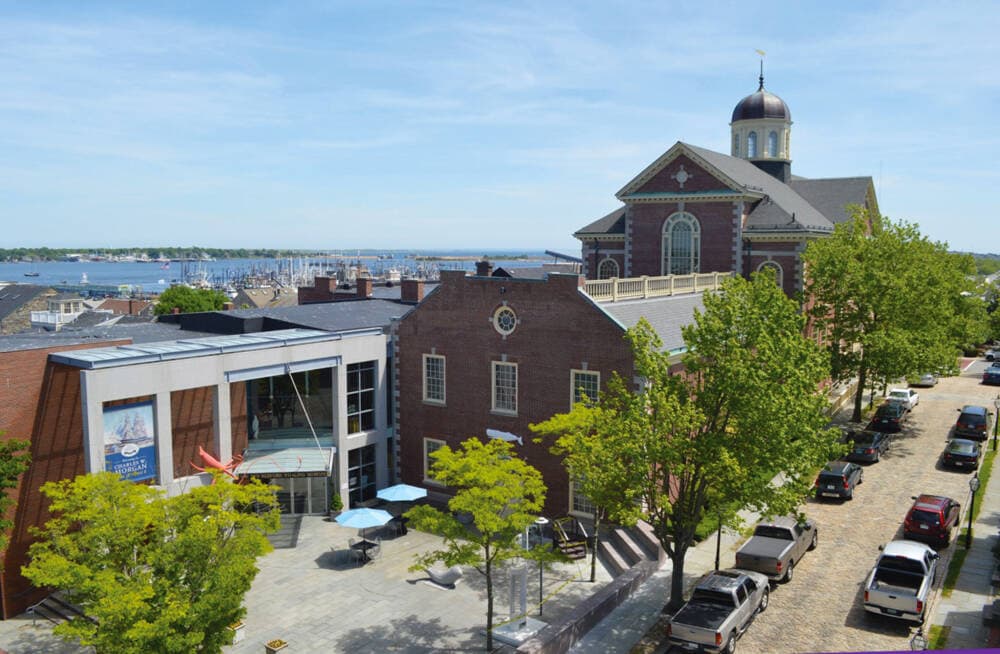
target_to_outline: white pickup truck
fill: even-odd
[[[922,624],[925,618],[936,576],[939,556],[931,547],[915,541],[897,540],[884,546],[875,566],[868,577],[864,594],[864,609],[870,612]]]

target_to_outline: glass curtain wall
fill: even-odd
[[[334,409],[332,387],[332,368],[314,370],[252,380],[247,382],[248,406],[248,433],[251,443],[256,440],[291,440],[306,439],[313,442],[309,424],[310,420],[322,445],[333,445],[333,421]],[[295,392],[296,386],[301,397],[301,404]]]

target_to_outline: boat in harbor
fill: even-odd
[[[82,285],[86,285],[90,283],[89,282],[86,271],[81,276],[80,282],[78,282]]]
[[[39,277],[41,273],[37,272],[27,272],[23,273],[25,277]]]

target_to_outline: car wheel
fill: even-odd
[[[782,580],[785,584],[791,581],[793,577],[794,561],[790,560],[784,576]]]
[[[735,654],[736,648],[736,636],[735,632],[729,634],[724,651],[726,654]]]
[[[767,609],[769,602],[769,589],[765,588],[758,608],[758,612],[762,613]]]
[[[811,550],[817,549],[816,548],[818,544],[818,531],[814,531],[814,533],[808,549]]]

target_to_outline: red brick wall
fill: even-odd
[[[700,224],[701,272],[716,272],[733,271],[735,267],[735,249],[736,239],[734,207],[732,202],[685,203],[684,211],[694,216]],[[662,237],[664,224],[669,217],[678,211],[678,202],[638,204],[632,207],[631,234],[631,277],[662,275]]]
[[[687,157],[681,154],[639,188],[638,193],[726,191],[732,189]],[[683,186],[674,178],[682,166],[688,176]]]
[[[602,388],[616,369],[628,380],[632,377],[631,356],[620,327],[578,292],[576,276],[552,275],[547,281],[473,277],[444,272],[441,286],[400,323],[398,332],[399,436],[401,478],[404,482],[423,486],[423,437],[437,438],[455,446],[472,436],[484,439],[487,427],[522,435],[525,444],[516,446],[517,453],[542,472],[548,491],[545,515],[554,516],[565,514],[569,508],[568,478],[559,458],[549,453],[549,444],[535,444],[528,426],[570,409],[570,369],[580,369],[585,360],[589,370],[600,371]],[[518,364],[518,416],[510,417],[491,414],[491,364],[505,354],[508,362]],[[422,402],[422,355],[432,353],[446,356],[446,406],[435,406]],[[516,330],[505,339],[493,329],[490,318],[504,300],[516,312],[519,322]]]
[[[782,269],[782,287],[785,293],[790,297],[802,289],[799,277],[799,255],[797,251],[798,244],[794,242],[755,242],[750,244],[745,253],[747,257],[747,273],[755,272],[765,261],[772,261],[778,264]]]

